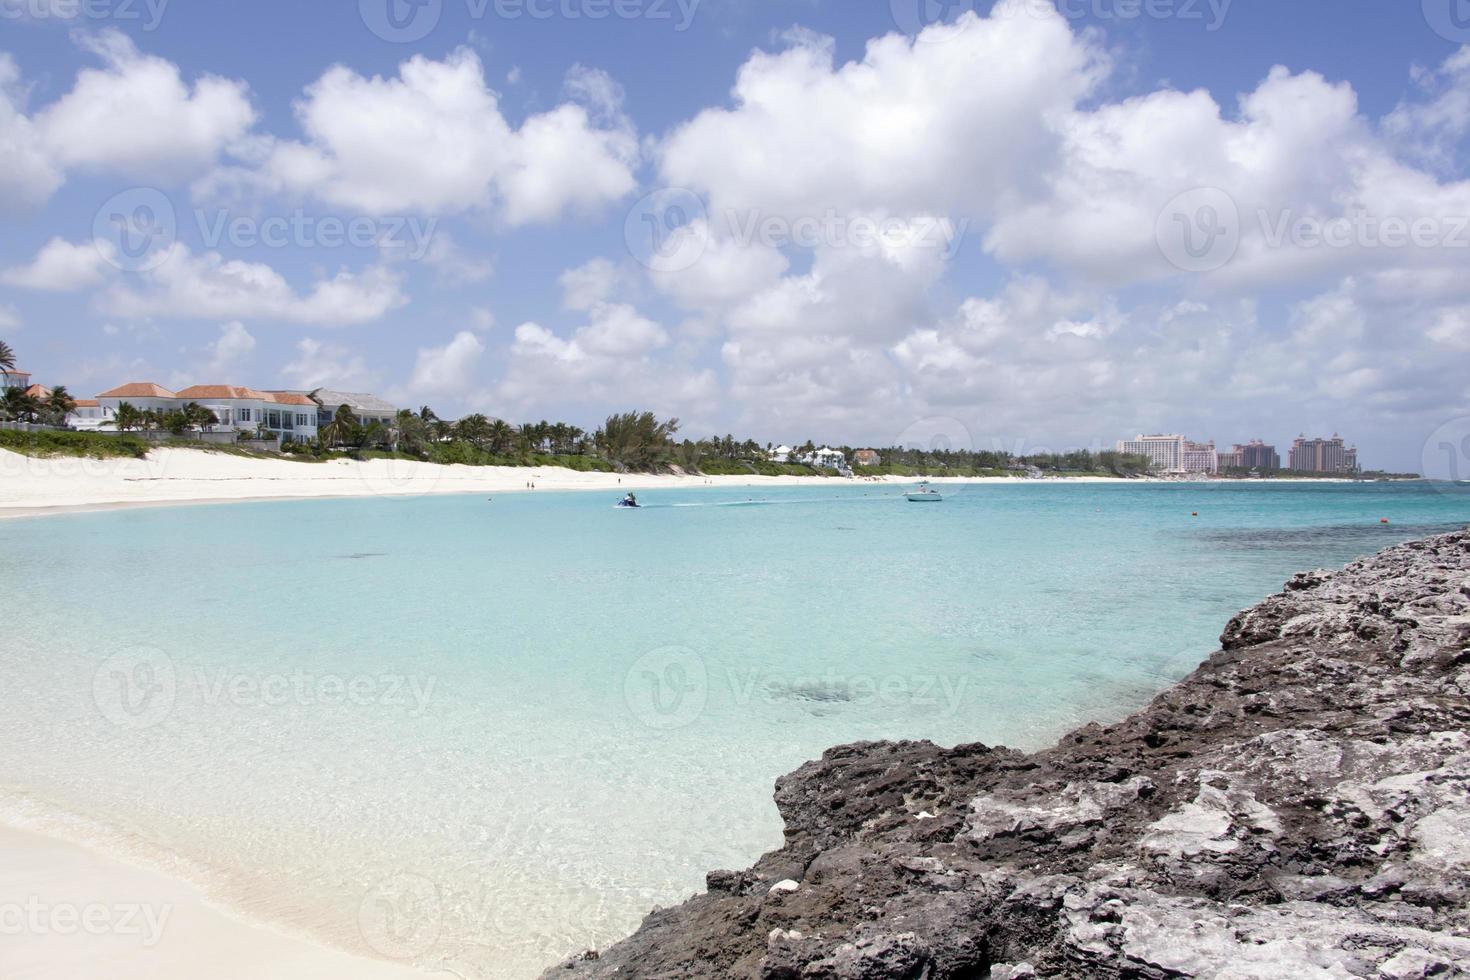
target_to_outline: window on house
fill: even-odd
[[[243,423],[247,423],[251,421],[251,417],[252,409],[239,409],[239,421]]]
[[[297,414],[295,419],[297,427],[305,427],[309,426],[309,416],[305,414]]]
[[[274,429],[280,429],[281,427],[280,412],[270,412],[268,426]]]

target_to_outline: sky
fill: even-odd
[[[681,418],[685,436],[732,433],[764,442],[923,443],[1018,452],[1104,447],[1142,432],[1177,432],[1222,444],[1342,433],[1370,468],[1470,475],[1470,2],[1462,0],[334,0],[328,1],[0,0],[0,333],[37,381],[87,396],[129,381],[365,390],[451,418],[474,410],[516,422],[547,418],[593,427],[609,412],[639,409]]]

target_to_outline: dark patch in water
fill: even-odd
[[[1247,550],[1294,550],[1319,546],[1370,543],[1383,547],[1409,539],[1464,530],[1464,522],[1425,524],[1385,524],[1371,523],[1291,528],[1246,528],[1196,531],[1193,535],[1196,539],[1222,549]]]
[[[829,703],[847,702],[852,700],[852,695],[847,686],[838,684],[800,683],[792,685],[777,683],[766,684],[767,691],[775,698],[784,700]]]
[[[357,560],[381,557],[387,557],[387,553],[355,553],[351,554],[338,556],[341,560]]]

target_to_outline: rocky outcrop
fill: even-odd
[[[1218,652],[1194,674],[1122,724],[1081,728],[1048,751],[1030,755],[975,744],[946,750],[923,742],[838,747],[777,782],[776,800],[786,823],[786,844],[746,871],[712,871],[707,894],[650,915],[635,935],[600,955],[591,953],[549,970],[546,978],[751,978],[813,980],[1076,978],[1470,978],[1470,538],[1470,531],[1398,546],[1337,573],[1311,572],[1228,624]]]

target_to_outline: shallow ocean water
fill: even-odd
[[[743,866],[782,841],[772,780],[837,743],[890,737],[1041,747],[1076,725],[1120,718],[1199,665],[1231,616],[1306,568],[1339,565],[1389,544],[1470,523],[1470,487],[1443,484],[1199,485],[1026,484],[953,487],[942,505],[908,505],[894,487],[844,484],[822,489],[649,491],[640,512],[614,510],[615,495],[591,493],[298,502],[128,511],[0,523],[0,594],[6,597],[0,660],[9,689],[0,736],[0,819],[76,838],[189,878],[238,911],[360,951],[484,977],[531,977],[561,956],[619,938],[655,904],[672,904],[701,888],[706,869]]]

